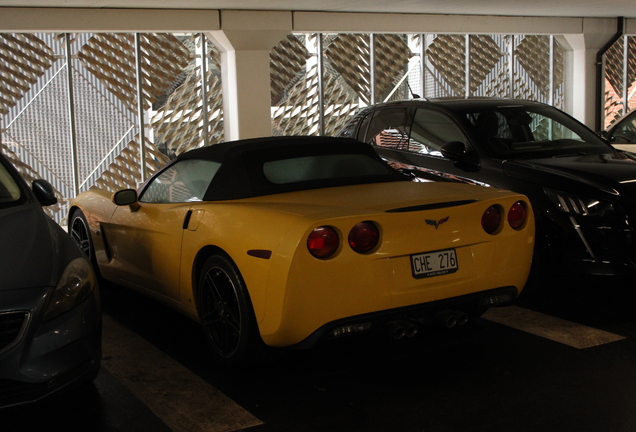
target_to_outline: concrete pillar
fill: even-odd
[[[292,13],[272,11],[230,11],[222,10],[221,15],[221,30],[206,33],[221,52],[224,113],[225,141],[271,135],[270,50],[292,31]]]
[[[602,18],[583,18],[583,24],[582,33],[576,34],[569,34],[559,37],[559,41],[566,50],[566,67],[565,110],[592,129],[596,129],[598,121],[596,111],[596,104],[604,104],[603,100],[597,101],[597,55],[605,46],[610,41],[614,38],[617,32],[617,20]]]

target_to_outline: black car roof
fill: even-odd
[[[257,138],[221,143],[189,151],[178,156],[177,161],[188,159],[204,159],[221,163],[219,170],[213,179],[204,196],[203,201],[211,201],[244,198],[309,189],[367,183],[411,180],[407,176],[393,169],[381,159],[371,145],[350,138],[317,136],[286,136]],[[281,159],[329,154],[362,154],[374,159],[387,167],[387,174],[381,175],[358,177],[330,178],[303,183],[273,184],[266,180],[262,172],[262,163]]]
[[[375,153],[371,145],[347,138],[320,136],[279,136],[275,137],[265,137],[232,141],[216,144],[182,153],[177,159],[202,159],[211,160],[223,163],[233,159],[237,159],[249,153],[260,154],[267,158],[267,154],[275,158],[291,153],[300,154],[310,154],[331,153],[335,151],[342,153]]]
[[[502,98],[482,97],[452,98],[426,98],[402,100],[373,105],[373,108],[386,106],[423,105],[444,107],[450,109],[470,110],[487,107],[508,106],[536,106],[545,105],[539,102],[525,100]]]

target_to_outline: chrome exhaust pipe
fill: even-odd
[[[417,323],[411,321],[405,320],[398,320],[396,321],[390,321],[386,323],[385,328],[389,336],[397,340],[401,339],[405,337],[410,338],[415,336],[418,332],[418,327]]]
[[[405,332],[405,336],[409,338],[414,337],[418,332],[418,326],[416,323],[409,321],[405,321],[404,324]]]
[[[452,311],[448,310],[444,310],[437,313],[435,317],[439,322],[447,328],[453,328],[457,323],[457,317]]]
[[[406,334],[406,330],[402,324],[401,326],[401,322],[395,321],[390,321],[385,326],[386,330],[389,336],[396,340],[402,339]]]
[[[459,311],[451,311],[455,314],[456,320],[456,325],[458,326],[462,326],[467,323],[469,319],[469,315],[463,312]]]

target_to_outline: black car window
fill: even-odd
[[[564,125],[549,119],[544,118],[539,114],[531,113],[532,121],[529,125],[531,129],[529,136],[536,142],[552,141],[566,139],[584,142],[584,139],[574,131],[565,127]]]
[[[329,155],[315,155],[270,161],[263,164],[263,172],[267,180],[275,184],[286,184],[331,179],[368,176],[387,175],[391,173],[390,169],[379,161],[364,154],[331,154]]]
[[[498,153],[503,152],[507,152],[513,140],[513,136],[505,117],[500,113],[496,111],[484,111],[477,114],[474,118],[474,125],[477,133],[481,138],[493,151]]]
[[[384,109],[376,111],[373,116],[364,140],[358,139],[377,146],[395,149],[408,149],[408,129],[406,112],[406,108],[394,108],[390,109]]]
[[[417,109],[416,111],[411,129],[408,150],[415,153],[426,154],[430,154],[436,156],[442,156],[440,149],[444,144],[454,141],[458,141],[466,144],[466,139],[463,133],[457,124],[448,116],[439,112],[427,109]]]
[[[611,139],[612,143],[621,144],[630,144],[636,143],[636,111],[635,111],[623,120],[612,132]]]
[[[481,107],[477,110],[466,113],[468,120],[473,124],[475,136],[488,147],[491,152],[500,157],[548,157],[563,154],[594,152],[607,152],[609,148],[595,133],[565,114],[549,106],[498,106],[491,108]]]
[[[21,196],[22,196],[20,188],[17,183],[6,168],[0,162],[0,208],[7,204],[14,203],[20,200]]]
[[[220,167],[220,163],[213,161],[194,159],[187,159],[175,163],[151,180],[140,198],[140,202],[155,203],[168,203],[191,202],[202,201],[205,193],[212,179]]]

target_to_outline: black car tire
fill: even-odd
[[[217,254],[208,258],[203,265],[198,281],[197,302],[199,316],[206,340],[215,359],[226,366],[240,367],[253,365],[259,360],[260,352],[265,351],[265,345],[261,339],[249,295],[242,277],[234,262],[226,254]]]
[[[90,234],[90,229],[86,218],[83,212],[79,210],[74,211],[68,225],[68,231],[71,237],[91,263],[95,272],[99,277],[99,272],[95,255],[95,251],[92,238]]]

